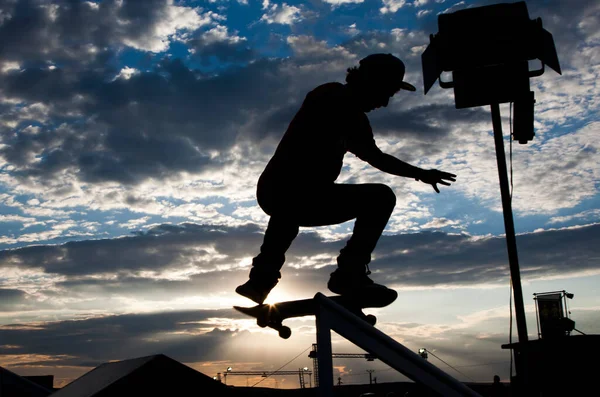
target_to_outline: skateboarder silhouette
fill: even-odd
[[[425,170],[411,165],[381,151],[376,145],[366,112],[388,105],[390,98],[401,90],[416,91],[415,87],[404,81],[405,67],[401,60],[390,54],[372,54],[361,60],[358,67],[349,68],[345,84],[334,82],[322,84],[307,94],[301,107],[291,122],[271,159],[259,179],[257,189],[257,203],[270,217],[259,254],[253,259],[248,281],[235,289],[237,293],[261,305],[279,280],[286,252],[302,227],[333,225],[355,219],[353,234],[337,258],[337,269],[332,273],[328,283],[329,290],[338,295],[359,294],[376,294],[389,291],[387,287],[375,283],[368,277],[371,255],[388,221],[397,200],[391,188],[383,184],[339,184],[335,182],[340,173],[345,153],[350,152],[377,169],[390,174],[411,178],[431,185],[439,193],[438,184],[449,185],[457,175],[436,170]]]

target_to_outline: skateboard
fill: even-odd
[[[291,335],[291,329],[283,324],[283,321],[289,318],[315,315],[317,307],[316,303],[313,298],[301,300],[284,302],[273,304],[261,304],[251,307],[234,306],[234,309],[242,313],[255,318],[259,327],[263,328],[268,327],[278,331],[280,337],[287,340]],[[397,292],[390,289],[381,294],[364,296],[344,296],[336,295],[327,297],[345,308],[373,326],[377,323],[375,315],[367,315],[362,310],[366,308],[379,308],[387,306],[396,300],[397,296]]]

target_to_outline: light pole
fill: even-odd
[[[227,384],[226,382],[227,380],[227,374],[232,371],[232,367],[227,367],[227,368],[223,375],[224,377],[224,383]]]
[[[530,90],[529,78],[543,75],[546,65],[561,75],[557,53],[551,33],[543,28],[541,18],[530,20],[525,1],[505,3],[472,8],[439,15],[438,20],[439,33],[430,36],[430,44],[422,55],[424,89],[426,94],[438,78],[441,88],[454,88],[456,109],[484,106],[490,105],[506,237],[509,268],[512,286],[519,343],[515,349],[516,379],[515,386],[525,394],[529,392],[529,370],[528,337],[511,201],[512,195],[509,188],[499,105],[501,103],[514,103],[514,131],[511,138],[523,145],[534,138],[534,92]],[[537,59],[541,62],[541,69],[529,71],[529,61]],[[445,82],[440,78],[442,72],[452,72],[452,82]]]
[[[312,376],[309,375],[309,387],[312,388]],[[309,370],[309,368],[308,367],[304,367],[303,370],[303,372],[308,372]]]

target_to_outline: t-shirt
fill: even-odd
[[[351,100],[346,85],[334,82],[321,85],[308,93],[300,109],[294,117],[262,175],[259,183],[274,188],[278,186],[307,186],[333,183],[340,174],[343,164],[343,158],[346,152],[350,152],[366,162],[378,149],[374,140],[372,130],[367,116]]]

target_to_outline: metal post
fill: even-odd
[[[501,194],[505,227],[507,246],[512,284],[513,285],[516,317],[517,326],[518,330],[519,342],[527,343],[528,338],[526,322],[518,259],[515,232],[509,187],[508,183],[507,170],[499,106],[497,103],[491,105],[493,127],[499,176]]]
[[[396,340],[386,335],[344,307],[322,294],[317,292],[314,299],[317,306],[317,335],[319,360],[328,361],[327,363],[319,362],[320,372],[324,375],[323,367],[329,368],[328,379],[321,379],[321,394],[325,395],[324,381],[328,381],[327,387],[332,391],[332,364],[330,336],[333,331],[411,379],[428,387],[442,396],[449,397],[482,397],[461,382],[447,374],[404,346]],[[328,354],[322,354],[322,343],[327,343],[328,349]]]
[[[522,384],[527,387],[527,362],[526,346],[528,341],[528,337],[519,266],[511,200],[508,181],[508,175],[501,122],[499,103],[493,103],[491,107],[492,119],[496,152],[503,211],[507,246],[509,263],[513,291],[516,319],[520,349],[521,361],[524,365],[519,368],[517,363],[517,371],[519,371]]]
[[[320,306],[316,311],[316,317],[317,347],[318,372],[319,386],[319,397],[333,397],[333,365],[331,339],[331,325],[327,316],[322,315],[322,309]]]

